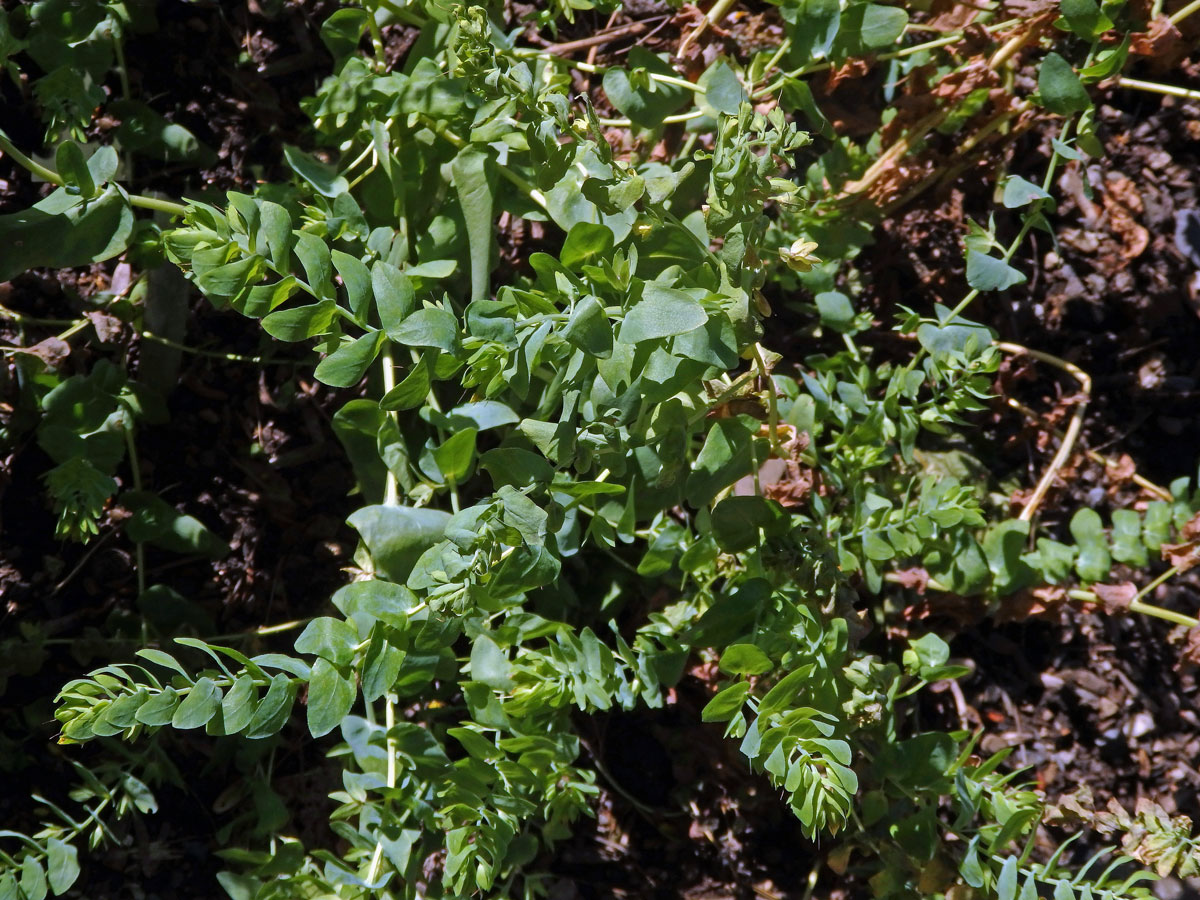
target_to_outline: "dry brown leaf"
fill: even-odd
[[[99,311],[90,311],[85,314],[90,321],[101,343],[110,343],[120,337],[123,324],[120,319]]]
[[[934,96],[950,103],[958,103],[979,88],[992,87],[999,84],[999,77],[996,71],[989,66],[987,60],[981,58],[973,60],[958,70],[940,79],[933,89]]]
[[[1162,544],[1161,549],[1162,558],[1167,561],[1181,572],[1186,571],[1200,564],[1200,541],[1188,541],[1177,544]]]
[[[1109,614],[1118,614],[1128,609],[1130,604],[1137,594],[1137,588],[1132,582],[1125,582],[1113,585],[1101,584],[1094,584],[1091,589],[1096,595],[1104,611]]]
[[[1185,670],[1200,666],[1200,626],[1196,626],[1189,629],[1186,634],[1184,645],[1181,650],[1179,662],[1177,668]]]
[[[1198,513],[1180,528],[1180,536],[1185,541],[1192,541],[1200,538],[1200,513]]]
[[[72,347],[65,341],[55,336],[47,338],[32,346],[25,348],[21,348],[20,352],[38,357],[49,367],[54,368],[63,362],[69,355]]]
[[[964,627],[976,624],[982,620],[984,613],[983,604],[977,599],[951,594],[939,593],[924,595],[915,603],[905,608],[903,618],[909,621],[920,621],[936,618],[945,618],[953,621],[956,625]]]
[[[935,31],[946,33],[960,31],[973,22],[980,12],[980,8],[954,0],[934,0],[930,10],[930,18],[928,22],[928,27]]]
[[[897,570],[892,573],[896,582],[903,587],[915,590],[919,595],[925,593],[929,580],[929,573],[922,567],[912,567],[907,569]]]
[[[1051,585],[1045,585],[1037,588],[1025,588],[1012,595],[1001,598],[997,609],[992,618],[998,624],[1023,621],[1033,618],[1056,618],[1069,599],[1064,588]]]
[[[1148,248],[1150,240],[1149,233],[1135,218],[1144,211],[1144,205],[1141,197],[1132,181],[1120,173],[1114,173],[1106,180],[1106,189],[1102,199],[1110,230],[1121,242],[1122,246],[1120,256],[1127,261],[1139,256]]]
[[[837,89],[841,82],[850,79],[860,79],[870,71],[871,61],[860,58],[856,58],[847,61],[843,64],[830,69],[825,81],[824,89],[826,93],[831,93]]]
[[[1115,483],[1120,484],[1130,480],[1136,473],[1136,467],[1132,458],[1127,454],[1122,454],[1113,464],[1105,466],[1105,470],[1109,479]]]
[[[1146,57],[1151,69],[1157,72],[1167,71],[1174,68],[1190,51],[1190,47],[1177,27],[1164,15],[1160,15],[1151,22],[1147,31],[1130,35],[1130,54]]]

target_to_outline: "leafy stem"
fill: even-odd
[[[7,155],[16,163],[39,179],[63,188],[66,182],[57,172],[37,162],[17,149],[4,133],[0,130],[0,151]],[[155,197],[137,194],[127,194],[127,199],[131,206],[182,217],[187,213],[188,207],[184,204]]]

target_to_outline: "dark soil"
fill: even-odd
[[[1099,109],[1109,156],[1058,179],[1054,238],[1036,231],[1016,262],[1032,276],[1027,285],[969,310],[1006,339],[1058,355],[1082,367],[1095,380],[1082,445],[1115,457],[1127,453],[1139,473],[1160,484],[1195,475],[1200,431],[1200,291],[1192,287],[1200,255],[1176,240],[1176,215],[1200,206],[1200,105],[1112,89]],[[168,397],[169,424],[145,426],[137,435],[144,480],[162,496],[230,541],[233,553],[216,563],[151,550],[146,558],[146,579],[178,590],[224,635],[316,614],[343,580],[355,542],[343,519],[355,506],[352,478],[328,421],[346,396],[319,385],[284,357],[264,366],[187,353]],[[986,728],[983,751],[1016,746],[1012,760],[1052,796],[1087,784],[1101,807],[1111,796],[1128,805],[1143,795],[1200,821],[1200,733],[1194,676],[1179,667],[1179,635],[1157,620],[1068,611],[998,624],[977,610],[935,605],[915,596],[888,624],[899,631],[954,633],[953,653],[974,666],[974,675],[927,698],[920,713],[928,726]],[[587,759],[597,764],[603,799],[596,820],[584,822],[546,865],[556,876],[551,898],[804,897],[817,852],[766,780],[752,776],[717,727],[698,725],[708,685],[689,673],[664,710],[581,721]],[[0,660],[0,674],[10,674],[0,713],[0,819],[9,827],[37,827],[30,791],[61,799],[73,777],[65,752],[56,746],[49,699],[61,684],[107,654],[136,618],[136,575],[128,542],[101,538],[88,547],[56,541],[39,480],[51,463],[26,431],[0,462],[0,592],[5,614],[2,639],[35,622],[53,639],[44,661]],[[287,2],[271,17],[260,5],[163,1],[158,32],[133,39],[127,47],[133,91],[217,150],[217,162],[202,172],[149,170],[136,188],[169,193],[237,188],[278,176],[282,143],[304,140],[300,102],[330,65],[316,28],[334,4]],[[155,785],[161,811],[130,826],[128,847],[91,856],[88,896],[167,897],[211,897],[216,892],[212,834],[254,806],[249,798],[230,794],[220,767],[233,746],[174,735],[173,762],[187,777]],[[869,302],[886,324],[899,303],[924,312],[966,293],[959,243],[967,216],[984,217],[994,206],[990,182],[974,171],[927,190],[881,225],[861,258]],[[998,473],[1029,486],[1047,463],[1046,428],[1068,415],[1076,386],[1063,373],[1030,364],[1019,373],[1020,398],[1044,417],[1036,422],[1001,406],[977,423]],[[69,273],[25,275],[0,288],[0,304],[28,315],[70,320],[118,276],[115,262]],[[321,752],[306,740],[283,740],[271,761],[277,788],[303,838],[320,841],[331,783]],[[1053,527],[1081,504],[1104,510],[1135,501],[1137,492],[1081,457],[1045,502],[1041,519]],[[257,357],[265,346],[254,323],[190,298],[183,344]],[[85,371],[101,354],[128,360],[135,373],[145,348],[127,329],[104,347],[81,335],[74,342],[66,371]],[[711,40],[710,52],[746,50],[773,32],[772,8],[765,5]],[[1036,179],[1044,168],[1049,134],[1027,134],[988,164]],[[5,130],[21,146],[37,145],[40,130],[7,80],[0,90]],[[631,16],[655,22],[647,47],[674,47],[683,24],[662,3],[630,3]],[[0,160],[0,209],[24,208],[39,190],[6,160]],[[1200,587],[1185,578],[1159,590],[1154,602],[1192,614],[1200,605]],[[0,344],[28,346],[57,332],[53,327],[20,328],[0,318]],[[11,363],[0,377],[0,417],[16,416],[18,383]],[[586,39],[607,23],[587,13],[551,41]],[[516,261],[539,236],[513,230],[505,254]],[[850,110],[865,85],[849,81],[829,101]],[[412,37],[397,28],[386,35],[390,52],[400,60]],[[597,62],[614,61],[631,46],[628,39],[599,47]],[[848,890],[824,874],[816,884],[817,896]],[[264,649],[291,645],[285,635],[254,640]],[[1016,218],[999,218],[1001,236],[1016,232]],[[1162,896],[1178,896],[1183,886],[1167,881]],[[1200,80],[1175,72],[1182,86],[1200,87]],[[242,759],[246,772],[265,761]]]

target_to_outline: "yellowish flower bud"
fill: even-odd
[[[813,253],[817,247],[816,243],[802,238],[795,241],[790,248],[780,248],[779,253],[781,258],[793,271],[802,272],[811,271],[814,266],[820,264],[822,260]]]

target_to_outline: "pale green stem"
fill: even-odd
[[[880,61],[888,61],[955,44],[963,39],[963,31],[958,33],[885,53],[878,54],[875,58]],[[752,93],[752,99],[760,99],[773,93],[782,87],[787,80],[822,71],[832,69],[832,62],[808,64],[790,72],[785,73],[771,85],[762,88]],[[984,26],[984,29],[990,32],[1003,29],[1019,23],[1020,19],[1010,19],[1003,22]]]
[[[127,426],[123,429],[125,437],[134,490],[140,492],[143,488],[139,460],[132,427]],[[135,562],[138,591],[139,598],[146,593],[145,556],[143,541],[135,541]],[[143,641],[147,641],[148,637],[146,621],[143,617],[142,623]]]
[[[385,395],[395,388],[395,382],[394,362],[389,346],[381,355],[382,378]],[[385,493],[383,502],[385,506],[394,506],[399,504],[398,482],[396,476],[389,466],[385,466],[386,470]],[[395,411],[389,413],[395,422]]]
[[[392,733],[395,726],[395,698],[389,693],[385,698],[385,718],[387,757],[387,786],[390,790],[395,788],[397,779],[397,759],[398,743]],[[376,846],[368,872],[367,882],[373,883],[379,876],[382,863],[383,847],[379,841]]]
[[[72,320],[36,317],[12,310],[0,304],[0,317],[21,325],[59,327],[76,325],[81,320]]]
[[[0,130],[0,150],[13,159],[16,163],[43,180],[62,187],[64,182],[57,172],[46,167],[19,151],[11,142],[4,133]]]
[[[1118,80],[1118,85],[1125,88],[1187,99],[1200,100],[1200,91],[1136,79],[1121,76]]]
[[[230,352],[214,351],[187,346],[151,332],[144,330],[138,333],[142,339],[149,340],[180,351],[196,355],[236,362],[244,362],[258,364],[270,364],[276,362],[283,362],[260,357],[248,356]]]
[[[64,186],[65,182],[57,172],[37,162],[17,149],[2,131],[0,133],[0,151],[12,158],[13,161],[40,179],[60,187]],[[181,216],[187,213],[187,207],[183,204],[144,195],[130,194],[128,199],[131,206]]]
[[[1169,22],[1173,25],[1177,25],[1182,21],[1200,9],[1200,0],[1193,0],[1169,17]]]
[[[143,195],[131,194],[127,196],[132,207],[163,212],[169,215],[178,216],[185,216],[189,208],[181,203]]]

